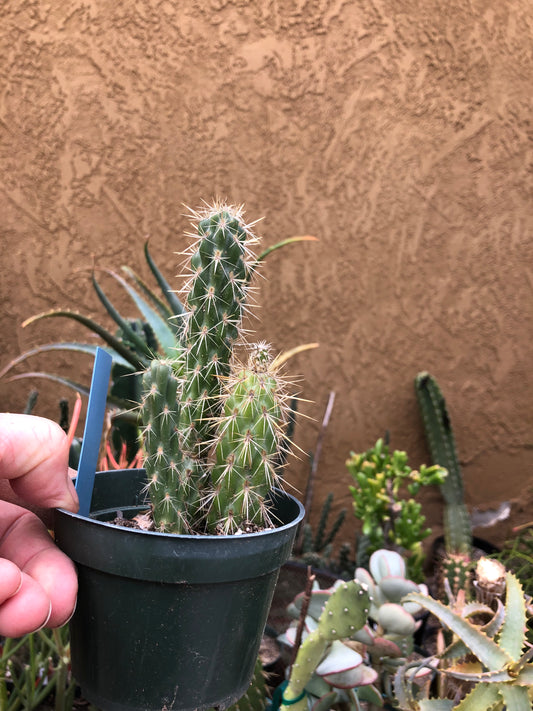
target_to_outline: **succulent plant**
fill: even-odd
[[[379,549],[370,559],[371,571],[357,569],[355,579],[348,582],[339,580],[330,589],[321,589],[315,584],[312,590],[305,618],[305,629],[299,650],[283,695],[287,707],[301,697],[294,705],[296,711],[308,708],[307,704],[315,703],[314,708],[331,708],[327,704],[342,700],[353,701],[357,709],[359,701],[370,701],[380,707],[387,698],[392,698],[390,679],[410,655],[413,647],[413,634],[417,626],[413,614],[422,609],[417,605],[401,602],[408,592],[426,590],[405,578],[405,562],[397,552]],[[295,620],[279,640],[290,646],[295,644],[297,631],[305,601],[305,594],[301,593],[287,609]]]
[[[397,700],[401,709],[423,711],[444,711],[455,708],[459,711],[494,711],[506,709],[510,711],[530,711],[533,698],[533,650],[526,641],[527,601],[517,577],[508,572],[506,576],[506,596],[505,605],[498,601],[496,610],[479,603],[468,604],[457,610],[427,596],[411,592],[405,599],[420,605],[437,617],[441,623],[455,635],[452,643],[439,655],[440,663],[438,671],[448,678],[469,683],[470,687],[462,700],[438,699],[429,699],[426,690],[421,695],[413,684],[413,673],[424,666],[435,670],[435,658],[427,659],[417,665],[408,665],[398,670],[394,686]],[[482,626],[473,623],[472,619],[482,615],[488,615],[489,620]]]
[[[272,525],[268,512],[268,496],[273,486],[279,482],[277,468],[285,442],[284,434],[288,405],[284,379],[280,373],[280,358],[272,359],[269,347],[262,343],[252,347],[246,366],[240,363],[233,350],[241,335],[241,324],[247,301],[251,278],[257,262],[250,248],[257,240],[243,220],[241,209],[223,205],[216,205],[193,215],[197,221],[197,234],[191,247],[184,310],[180,317],[183,324],[172,358],[154,358],[144,374],[142,407],[143,437],[149,491],[157,530],[178,533],[234,533],[246,527],[262,527]]]
[[[426,372],[420,372],[415,379],[415,388],[428,444],[433,462],[443,467],[448,471],[448,477],[439,485],[445,502],[444,515],[444,527],[446,555],[442,565],[444,575],[447,579],[454,595],[461,589],[468,589],[472,570],[472,528],[469,514],[464,499],[464,486],[451,422],[444,396],[435,378]]]
[[[351,488],[355,516],[362,521],[362,535],[359,541],[357,559],[359,565],[366,565],[370,554],[379,549],[389,547],[405,554],[408,559],[407,563],[409,576],[418,581],[422,580],[423,552],[421,542],[432,532],[425,525],[425,518],[421,511],[421,504],[413,500],[422,486],[442,484],[446,476],[445,470],[439,465],[428,467],[422,464],[419,470],[409,468],[407,453],[397,450],[391,453],[381,437],[372,448],[365,452],[357,454],[352,452],[346,465],[355,483]]]

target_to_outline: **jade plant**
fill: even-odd
[[[434,463],[446,468],[449,476],[439,485],[444,501],[444,534],[446,554],[441,563],[443,577],[448,580],[453,595],[462,589],[469,589],[472,571],[472,549],[473,537],[470,517],[464,498],[464,485],[452,426],[445,399],[435,378],[426,372],[420,372],[415,379],[415,388],[429,449]]]
[[[352,709],[359,709],[361,702],[365,701],[381,707],[387,699],[392,700],[392,680],[397,670],[413,653],[413,635],[418,625],[413,615],[421,609],[417,604],[405,603],[401,600],[407,593],[427,590],[405,578],[406,570],[403,558],[395,551],[379,550],[370,557],[370,571],[360,568],[356,572],[355,579],[350,581],[338,580],[330,589],[320,589],[315,582],[308,599],[304,593],[298,595],[288,609],[294,621],[280,639],[285,644],[292,647],[296,643],[299,627],[304,623],[302,639],[288,681],[281,694],[280,708],[284,710],[303,711],[307,709],[330,709],[332,704],[344,702]],[[419,675],[427,677],[429,672],[423,669]]]
[[[250,347],[247,362],[241,363],[234,350],[241,344],[242,320],[248,305],[250,283],[258,261],[250,249],[257,240],[243,220],[241,209],[216,204],[195,215],[197,231],[188,254],[187,280],[184,289],[184,311],[179,316],[179,335],[172,356],[153,358],[143,376],[143,394],[141,406],[143,447],[155,528],[159,531],[183,534],[207,532],[228,534],[272,525],[268,505],[270,490],[279,482],[278,465],[285,442],[284,433],[289,401],[280,368],[283,359],[272,357],[270,347],[262,342]]]
[[[421,465],[418,471],[409,467],[407,453],[396,449],[393,453],[381,437],[372,448],[365,452],[357,454],[352,452],[346,464],[355,484],[349,488],[352,495],[355,516],[362,522],[362,535],[359,540],[357,558],[359,565],[365,565],[370,554],[381,548],[390,548],[406,554],[408,575],[417,582],[423,579],[422,569],[423,559],[422,541],[432,532],[426,526],[421,504],[414,499],[422,487],[441,484],[446,480],[446,470],[439,465],[427,466]]]
[[[526,626],[529,601],[515,575],[507,571],[505,580],[506,588],[505,605],[498,601],[495,609],[476,603],[457,605],[454,599],[448,606],[430,597],[417,593],[410,593],[405,600],[420,605],[434,615],[453,635],[452,643],[438,656],[439,665],[437,671],[445,677],[467,685],[461,699],[429,698],[427,688],[419,691],[414,674],[425,666],[435,670],[435,657],[407,665],[398,670],[394,685],[395,694],[399,707],[407,711],[447,711],[455,707],[458,711],[530,711],[533,698],[533,650],[526,640]],[[484,615],[489,619],[482,625],[476,624]]]

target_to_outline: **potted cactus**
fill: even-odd
[[[184,711],[229,707],[247,691],[280,566],[287,560],[304,509],[295,498],[279,490],[279,470],[288,446],[285,435],[288,398],[280,369],[283,358],[273,358],[265,343],[250,348],[246,362],[239,362],[236,352],[256,261],[250,249],[255,239],[249,226],[243,222],[242,210],[219,204],[194,214],[198,233],[191,248],[183,314],[177,320],[174,356],[154,357],[143,375],[141,414],[145,468],[96,473],[90,518],[58,510],[55,529],[58,545],[77,562],[79,573],[78,605],[70,626],[74,674],[89,701],[107,710],[158,710],[166,708]],[[116,525],[117,512],[125,525]]]

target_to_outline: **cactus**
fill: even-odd
[[[415,388],[428,444],[433,462],[447,469],[448,475],[440,486],[445,503],[444,514],[444,527],[446,554],[442,567],[454,595],[461,589],[468,590],[471,576],[472,530],[470,518],[464,499],[464,486],[451,422],[444,397],[434,377],[426,372],[420,372],[415,379]]]
[[[257,241],[248,226],[243,223],[241,209],[216,206],[203,212],[193,214],[198,220],[198,235],[190,250],[189,278],[184,288],[187,308],[183,315],[184,322],[185,372],[182,394],[182,445],[191,456],[205,456],[213,419],[220,414],[220,399],[223,380],[229,373],[233,345],[239,336],[249,285],[253,272],[254,259],[249,246]]]
[[[366,622],[370,606],[370,600],[365,586],[354,580],[349,582],[341,581],[335,588],[322,592],[322,597],[326,600],[317,621],[308,622],[313,628],[302,643],[292,667],[288,685],[284,691],[281,706],[282,711],[307,711],[306,686],[315,672],[323,673],[327,676],[329,671],[335,669],[335,665],[325,664],[324,658],[328,648],[333,655],[352,658],[341,663],[343,671],[358,669],[359,683],[371,683],[375,677],[371,670],[363,664],[362,656],[347,647],[342,649],[334,644],[362,629]],[[370,681],[364,682],[370,672]],[[318,594],[316,590],[315,599]]]
[[[296,699],[302,698],[294,704],[295,710],[307,709],[307,698],[313,701],[332,700],[347,694],[351,700],[355,694],[355,708],[359,708],[359,701],[370,701],[381,706],[383,697],[391,698],[389,680],[413,649],[413,634],[417,625],[412,615],[420,609],[419,605],[403,604],[400,599],[409,592],[427,590],[405,578],[405,563],[399,553],[379,549],[370,558],[371,572],[361,568],[357,569],[355,579],[347,583],[340,580],[327,590],[321,590],[317,585],[313,588],[305,621],[306,632],[292,669],[288,685],[283,691],[284,709]],[[287,610],[297,620],[301,615],[304,594],[297,597]],[[280,638],[284,644],[294,645],[297,625],[296,620]]]
[[[261,342],[252,350],[246,367],[238,368],[233,371],[225,386],[223,413],[218,421],[217,435],[215,452],[216,462],[211,472],[212,490],[208,496],[211,502],[208,518],[208,527],[211,532],[234,533],[245,523],[264,525],[272,525],[268,512],[267,499],[269,492],[280,480],[275,468],[283,434],[281,425],[285,420],[286,407],[283,395],[282,380],[276,376],[276,366],[271,359],[268,346]]]
[[[473,604],[465,606],[461,614],[438,601],[418,593],[410,593],[405,599],[420,605],[436,616],[455,636],[454,641],[439,657],[446,662],[457,660],[452,666],[446,666],[442,670],[446,677],[469,683],[473,686],[458,704],[450,700],[422,698],[413,693],[412,680],[413,665],[406,665],[398,671],[394,687],[400,708],[408,710],[443,711],[453,708],[463,711],[483,711],[506,708],[515,711],[530,711],[533,686],[533,651],[527,643],[525,632],[527,616],[526,601],[519,580],[511,573],[506,573],[506,606],[499,603],[496,611],[483,605]],[[482,627],[472,623],[469,618],[485,614],[492,618]],[[427,659],[421,664],[435,669],[434,659]],[[461,660],[465,657],[469,658],[465,664]]]
[[[279,481],[278,471],[280,456],[287,444],[283,428],[289,416],[279,358],[272,360],[269,346],[259,344],[253,348],[246,366],[240,365],[233,351],[241,332],[241,324],[256,262],[249,248],[256,240],[248,226],[243,223],[241,208],[216,205],[194,215],[198,222],[198,234],[191,249],[184,311],[178,318],[182,320],[174,358],[154,358],[144,375],[142,405],[143,435],[148,485],[156,530],[177,533],[234,533],[246,526],[255,529],[272,525],[268,512],[268,493]]]

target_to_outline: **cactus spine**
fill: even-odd
[[[421,412],[428,444],[433,462],[447,469],[448,475],[440,486],[445,503],[444,518],[445,543],[447,556],[443,564],[444,573],[448,580],[453,594],[456,595],[459,589],[465,589],[470,579],[470,570],[472,546],[472,531],[470,517],[464,499],[464,487],[451,422],[444,397],[438,384],[433,376],[426,372],[421,372],[415,378],[415,389]]]
[[[248,246],[256,239],[242,220],[242,209],[216,205],[201,213],[193,213],[198,222],[198,233],[191,251],[182,328],[178,330],[181,339],[176,344],[176,360],[154,359],[144,376],[142,411],[148,485],[157,530],[177,533],[234,532],[247,521],[261,527],[270,524],[266,499],[277,478],[275,467],[283,441],[281,427],[286,417],[283,381],[265,345],[257,346],[246,367],[238,365],[232,350],[240,334],[245,305],[255,262]]]

